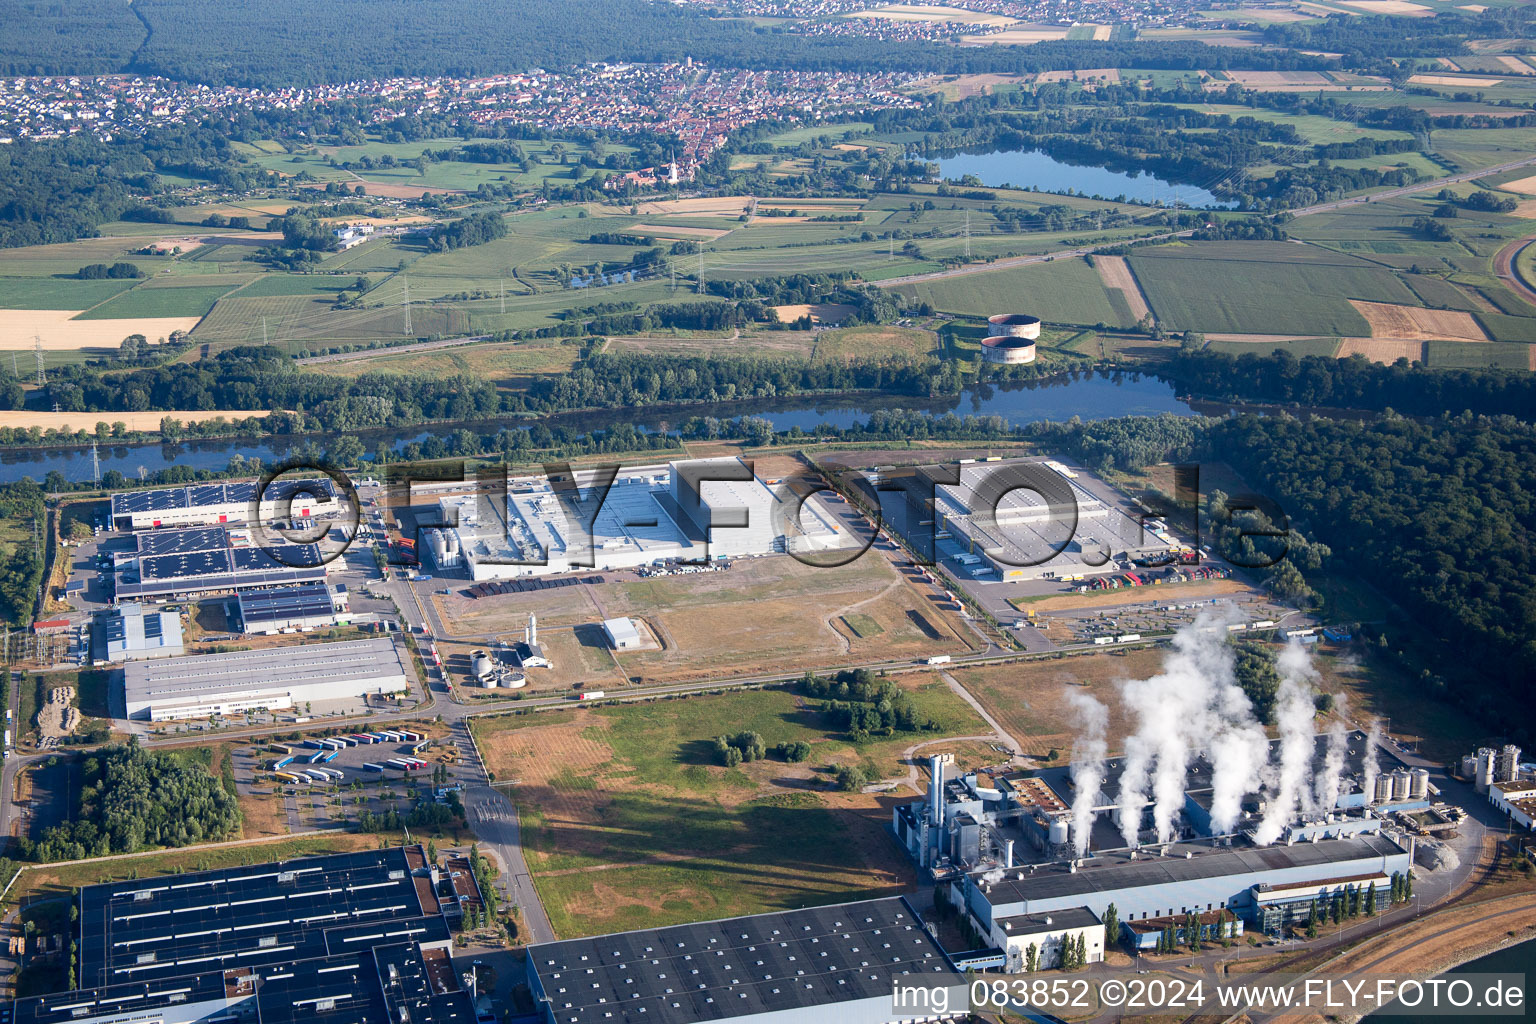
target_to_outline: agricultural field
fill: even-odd
[[[986,316],[999,312],[1023,311],[1055,323],[1091,325],[1101,322],[1116,327],[1133,326],[1135,319],[1119,291],[1110,292],[1094,269],[1083,260],[1075,258],[895,286],[909,304],[927,302],[940,311]]]
[[[440,375],[463,374],[492,381],[502,387],[521,387],[538,375],[567,373],[573,368],[578,352],[578,346],[561,344],[558,339],[515,342],[494,342],[392,354],[387,349],[343,361],[310,364],[309,371],[331,375],[355,376],[367,373],[390,373],[410,375]]]
[[[817,335],[812,358],[817,362],[847,362],[894,357],[904,359],[919,360],[939,353],[940,347],[936,335],[931,331],[890,326],[861,326],[828,330]]]
[[[146,284],[118,296],[86,312],[80,319],[106,319],[186,317],[202,318],[218,300],[242,282],[232,281],[224,284]]]
[[[911,883],[911,865],[885,831],[892,803],[912,795],[910,789],[882,796],[833,792],[827,774],[838,765],[860,765],[874,779],[910,779],[903,753],[909,746],[988,733],[985,723],[941,681],[924,673],[898,679],[921,711],[938,722],[938,729],[850,743],[808,702],[786,690],[746,691],[632,705],[475,720],[476,741],[495,779],[514,783],[508,791],[522,815],[528,865],[557,935],[562,938],[832,902],[894,892]],[[769,747],[786,742],[807,742],[813,754],[799,765],[771,757],[729,769],[718,763],[713,736],[757,731]],[[985,763],[973,745],[954,745],[970,764]]]
[[[80,280],[18,277],[0,277],[0,309],[87,310],[110,299],[133,286],[136,282],[132,280]]]

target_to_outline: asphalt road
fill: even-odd
[[[1526,301],[1536,304],[1536,292],[1520,276],[1515,268],[1515,262],[1521,252],[1536,239],[1536,235],[1528,235],[1507,245],[1495,254],[1494,261],[1495,273],[1509,288]]]

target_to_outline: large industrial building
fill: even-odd
[[[140,532],[134,536],[132,550],[116,554],[117,571],[116,596],[118,600],[185,598],[196,594],[323,581],[328,569],[316,543],[260,542],[249,529],[218,526],[181,529]]]
[[[243,1021],[260,1024],[476,1024],[476,1010],[452,965],[450,919],[458,917],[461,903],[479,895],[457,889],[474,881],[446,875],[430,864],[419,846],[350,853],[84,887],[78,902],[78,990],[15,1000],[10,1018],[16,1024],[121,1024],[126,1021],[186,1024]]]
[[[96,618],[93,633],[93,660],[97,662],[119,662],[147,658],[173,657],[184,653],[183,632],[179,612],[148,610],[135,603],[127,603],[102,611]]]
[[[599,505],[595,471],[577,471],[573,482],[580,499],[562,497],[548,477],[509,478],[505,495],[480,493],[439,498],[440,522],[457,525],[427,530],[425,547],[437,569],[461,569],[476,580],[560,573],[580,568],[625,569],[678,561],[708,561],[794,550],[826,550],[851,541],[830,512],[815,497],[805,502],[797,519],[788,523],[780,497],[739,458],[701,460],[621,469]],[[581,520],[591,521],[591,549]]]
[[[272,521],[333,516],[343,511],[343,503],[330,479],[279,479],[271,482],[258,498],[259,485],[254,482],[207,483],[113,494],[111,501],[111,518],[114,528],[136,530],[162,527]]]
[[[372,638],[322,644],[249,650],[131,663],[124,668],[123,692],[128,718],[160,721],[227,716],[258,709],[294,708],[308,703],[357,699],[365,696],[398,693],[407,689],[409,673],[399,648],[391,638]]]
[[[267,634],[290,630],[306,630],[333,625],[346,615],[350,593],[341,585],[332,585],[322,581],[283,587],[263,588],[240,591],[235,600],[237,621],[240,631],[247,634]]]
[[[867,479],[877,493],[885,520],[923,554],[954,560],[957,576],[985,583],[1116,571],[1119,563],[1146,553],[1167,551],[1172,541],[1160,528],[1143,520],[1135,510],[1089,474],[1052,459],[987,459],[940,466],[903,467],[872,472]]]
[[[968,985],[904,897],[895,897],[541,944],[528,948],[528,984],[544,1024],[697,1024],[704,1021],[737,1024],[865,1024],[962,1018],[968,1014]],[[943,1007],[927,1000],[903,1013],[894,1006],[893,992],[899,985],[943,992]]]

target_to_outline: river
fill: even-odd
[[[1044,192],[1064,193],[1070,190],[1086,195],[1146,202],[1161,200],[1171,206],[1176,196],[1180,206],[1204,208],[1231,208],[1236,202],[1221,199],[1205,188],[1186,184],[1176,184],[1143,170],[1130,173],[1097,166],[1078,166],[1061,161],[1040,150],[1020,151],[997,150],[977,153],[962,153],[937,160],[941,176],[953,182],[972,174],[984,185],[995,187],[1037,188]]]
[[[876,410],[906,409],[934,414],[1001,416],[1014,425],[1047,420],[1064,421],[1075,415],[1085,420],[1165,413],[1193,416],[1198,411],[1176,396],[1173,384],[1157,378],[1132,374],[1083,373],[1037,382],[1018,382],[1004,386],[982,385],[966,389],[958,398],[934,400],[866,394],[842,397],[823,396],[553,415],[538,421],[583,432],[631,424],[646,432],[671,431],[693,416],[715,416],[725,420],[751,414],[769,420],[776,430],[810,429],[823,424],[842,429],[864,421]],[[307,435],[206,440],[167,444],[112,445],[99,448],[101,472],[115,469],[132,479],[142,466],[148,473],[180,464],[195,469],[223,470],[233,455],[258,458],[269,464],[284,460],[294,449],[313,438]],[[53,469],[70,481],[89,481],[93,475],[90,449],[66,448],[0,449],[0,482],[12,482],[28,476],[39,481]],[[395,450],[433,435],[445,436],[464,427],[486,435],[505,425],[527,425],[534,420],[518,419],[468,424],[444,424],[359,433],[370,453],[383,441]],[[1220,412],[1202,407],[1198,412]]]

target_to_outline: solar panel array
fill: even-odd
[[[298,618],[326,618],[334,612],[334,605],[330,587],[322,582],[286,587],[270,588],[242,591],[238,598],[240,620],[245,631],[256,630],[268,624],[286,622]]]
[[[873,998],[890,998],[894,977],[911,976],[915,985],[963,985],[963,980],[902,897],[877,900],[565,941],[531,947],[528,955],[556,1024],[684,1024]]]

